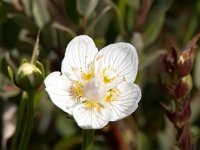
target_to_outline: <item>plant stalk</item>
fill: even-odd
[[[16,130],[12,141],[11,150],[16,150],[16,146],[18,146],[15,144],[19,143],[17,141],[19,138],[20,129],[22,129],[22,123],[24,118],[25,110],[28,98],[28,96],[26,92],[24,91],[22,92],[22,96],[21,98],[18,112],[17,121]]]
[[[82,150],[93,150],[93,144],[94,130],[92,129],[85,129],[87,130],[83,130],[83,139]]]
[[[29,141],[32,129],[33,121],[33,111],[34,105],[33,101],[35,96],[35,93],[33,92],[28,92],[29,100],[28,98],[27,105],[27,112],[24,129],[23,131],[21,140],[19,146],[18,150],[27,150],[27,148]]]

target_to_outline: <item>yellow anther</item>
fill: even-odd
[[[113,71],[115,70],[110,67],[112,66],[109,66],[105,68],[102,70],[102,75],[104,83],[106,84],[110,83],[116,79],[119,75],[117,75],[113,77],[109,78],[106,74],[107,70],[109,70],[109,69]]]
[[[108,94],[105,99],[107,103],[108,102],[112,102],[117,100],[116,99],[120,94],[120,90],[116,89],[112,89],[108,91]]]
[[[111,83],[116,77],[110,78],[106,77],[108,76],[103,76],[103,80],[105,84]]]
[[[84,103],[86,108],[89,109],[95,109],[99,111],[100,109],[101,111],[102,105],[100,103],[91,101],[87,101]]]
[[[112,93],[111,95],[110,93],[107,97],[106,95],[106,102],[111,102],[113,97]]]
[[[70,88],[71,90],[72,95],[76,98],[79,99],[81,97],[83,97],[83,87],[82,83],[78,82],[80,81],[75,81],[71,86]]]
[[[110,66],[107,67],[102,70],[102,74],[106,74],[106,71],[112,67]]]
[[[94,64],[92,64],[91,69],[91,71],[87,73],[83,72],[81,67],[81,72],[84,80],[88,81],[89,80],[94,77],[95,73],[95,68]]]

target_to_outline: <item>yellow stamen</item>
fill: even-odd
[[[110,78],[107,76],[106,75],[106,71],[112,68],[109,66],[105,68],[104,68],[102,72],[102,75],[104,83],[106,84],[110,83],[116,79],[119,75],[113,76],[115,77]],[[114,71],[113,68],[112,71]]]
[[[83,86],[81,82],[77,81],[75,81],[70,88],[71,90],[72,95],[76,98],[79,99],[81,97],[83,97]]]
[[[92,78],[94,77],[95,72],[95,68],[94,64],[92,64],[91,69],[91,71],[87,73],[83,72],[81,68],[81,72],[84,80],[88,81]]]
[[[120,90],[116,89],[112,89],[108,91],[108,94],[105,99],[107,103],[108,102],[113,102],[118,100],[114,100],[120,95]]]
[[[89,109],[94,109],[94,108],[99,111],[100,111],[103,106],[99,103],[97,102],[89,101],[87,101],[84,103],[86,108]]]

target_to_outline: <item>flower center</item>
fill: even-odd
[[[94,109],[98,111],[109,103],[117,101],[117,97],[119,96],[121,92],[116,87],[112,87],[104,83],[104,79],[103,81],[101,77],[100,78],[96,77],[94,77],[87,81],[82,83],[78,81],[76,81],[72,84],[71,88],[71,92],[73,96],[75,99],[76,100],[80,102],[83,102],[86,108],[89,109]]]
[[[93,78],[87,82],[83,85],[83,89],[84,97],[88,100],[96,102],[101,102],[99,103],[103,102],[106,96],[106,87],[105,89],[103,82],[99,79]]]

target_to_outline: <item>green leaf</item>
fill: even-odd
[[[10,66],[7,66],[8,73],[10,78],[12,81],[13,83],[14,81],[14,72]]]
[[[70,35],[71,38],[75,38],[73,37],[77,36],[75,32],[69,28],[65,26],[62,25],[62,24],[55,22],[52,24],[53,27],[60,30],[65,32],[69,35]]]
[[[135,22],[135,18],[136,12],[134,10],[128,9],[127,12],[127,17],[126,15],[127,19],[125,20],[127,25],[127,30],[131,32],[133,31],[134,26]]]
[[[13,69],[11,70],[15,70],[13,71],[14,73],[17,69],[17,68],[15,64],[10,57],[10,54],[7,52],[4,54],[3,55],[0,59],[0,72],[4,74],[5,76],[9,77],[10,76],[8,70],[7,66],[9,66]]]
[[[79,13],[87,18],[89,17],[96,7],[99,1],[100,0],[77,0],[77,9]]]
[[[140,5],[140,0],[127,0],[127,2],[128,6],[135,10],[138,10]]]
[[[107,14],[108,12],[111,8],[111,6],[106,6],[108,7],[102,8],[102,11],[101,12],[97,12],[97,14],[99,14],[95,19],[94,18],[91,24],[91,26],[90,24],[88,28],[87,26],[86,33],[87,34],[91,35],[91,31],[93,31],[94,30],[96,25],[97,25],[98,22],[102,21],[105,15],[109,15]],[[104,23],[105,26],[105,21],[103,21]],[[102,31],[101,32],[102,34]]]
[[[164,22],[165,16],[165,14],[159,14],[155,20],[154,19],[150,25],[149,23],[149,25],[146,29],[143,34],[144,43],[144,47],[150,46],[149,45],[153,42],[154,42],[156,38],[157,38],[162,28]]]
[[[144,47],[146,47],[153,43],[155,41],[159,34],[163,26],[165,19],[165,15],[167,11],[170,7],[172,3],[172,0],[164,0],[159,3],[156,3],[156,7],[155,5],[150,12],[148,17],[148,21],[146,22],[146,26],[143,33],[144,45]]]
[[[122,17],[126,16],[125,15],[127,3],[127,0],[119,0],[118,3],[118,8],[120,12]]]
[[[47,11],[47,7],[45,1],[41,0],[34,0],[32,3],[32,7],[33,15],[35,19],[36,23],[41,30],[50,20],[50,15],[48,9]]]
[[[106,3],[112,7],[115,12],[115,13],[117,17],[118,24],[119,28],[120,31],[122,36],[127,36],[127,34],[125,30],[124,21],[124,19],[119,9],[113,1],[109,0],[105,0]]]
[[[38,61],[36,61],[36,65],[40,70],[42,73],[43,78],[45,78],[45,70],[43,64]]]
[[[97,15],[92,21],[88,28],[85,29],[87,30],[86,33],[88,33],[90,36],[92,33],[93,32],[96,37],[105,37],[108,32],[109,28],[108,30],[110,24],[113,19],[113,15],[112,6],[110,5],[106,5],[105,7],[105,5],[101,0],[98,5],[96,11]]]
[[[126,22],[128,30],[131,32],[133,29],[135,20],[135,16],[136,16],[138,12],[137,12],[140,7],[140,0],[119,0],[118,3],[118,7],[121,13],[121,15],[123,18],[127,18],[123,20]]]
[[[183,45],[187,44],[187,43],[193,36],[195,34],[196,28],[198,25],[198,17],[199,16],[196,15],[192,16],[190,20],[185,33],[183,34],[185,35],[183,41]]]

